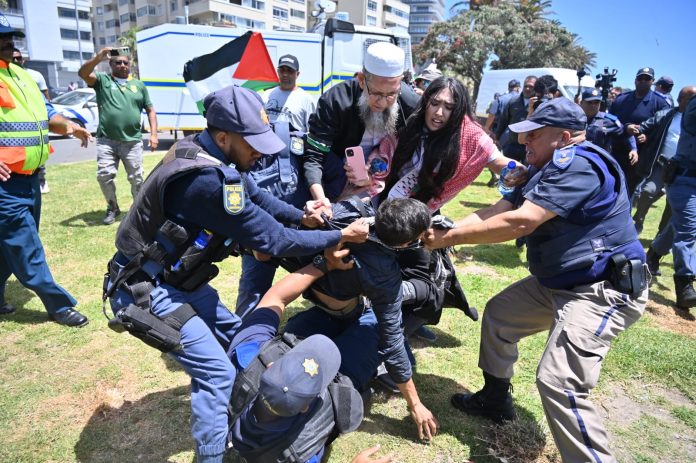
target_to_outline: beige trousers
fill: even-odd
[[[512,378],[513,366],[518,357],[517,343],[522,338],[549,329],[549,336],[537,370],[537,385],[550,429],[564,462],[616,462],[608,447],[608,438],[599,414],[588,398],[590,390],[597,384],[602,363],[614,338],[639,319],[644,310],[648,294],[647,290],[637,299],[614,290],[609,282],[604,281],[567,290],[551,290],[541,285],[536,277],[530,276],[508,287],[489,301],[483,316],[479,367],[497,378]]]

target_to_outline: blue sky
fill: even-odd
[[[581,1],[565,0],[553,0],[549,18],[558,20],[569,30],[579,35],[583,45],[597,54],[597,68],[591,69],[593,77],[605,67],[618,69],[617,81],[614,85],[633,88],[636,70],[644,66],[654,67],[657,78],[663,75],[670,75],[675,83],[673,94],[675,98],[680,88],[687,85],[696,85],[696,52],[693,47],[696,42],[696,0],[585,0]],[[447,9],[456,1],[446,0]]]

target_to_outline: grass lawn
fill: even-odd
[[[7,300],[20,308],[16,314],[0,318],[0,427],[4,431],[0,452],[0,462],[193,462],[194,458],[189,426],[189,382],[185,373],[171,360],[132,337],[111,332],[101,311],[101,285],[107,262],[113,253],[116,226],[101,226],[105,205],[95,177],[94,162],[48,167],[51,193],[44,197],[41,236],[54,278],[77,298],[80,310],[90,317],[90,324],[82,329],[67,329],[49,321],[39,299],[12,279],[8,282]],[[493,427],[487,421],[466,417],[448,405],[452,392],[478,389],[483,381],[477,365],[480,323],[473,323],[459,311],[447,310],[435,330],[440,339],[433,345],[415,345],[418,366],[414,378],[422,399],[440,421],[441,432],[431,444],[419,442],[402,398],[378,394],[360,430],[335,442],[329,462],[349,462],[356,451],[378,443],[401,462],[530,461],[560,461],[548,429],[534,382],[537,362],[545,342],[545,333],[523,340],[513,383],[515,404],[521,419],[501,427]],[[592,395],[604,414],[620,462],[696,462],[696,323],[688,312],[675,312],[671,259],[664,258],[663,275],[654,283],[646,315],[633,327],[619,337],[606,360],[600,383]],[[510,243],[461,247],[456,248],[456,266],[470,302],[482,312],[487,300],[507,285],[527,275],[525,253]],[[485,187],[487,173],[445,208],[446,215],[457,218],[497,200],[497,190]],[[228,258],[214,284],[230,307],[234,305],[240,270],[239,260]],[[650,212],[643,234],[645,246],[654,235],[664,201]],[[118,192],[122,210],[132,203],[124,170],[119,171]],[[146,168],[151,170],[162,153],[146,156]],[[292,306],[292,312],[303,307],[299,301]]]

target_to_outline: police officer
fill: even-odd
[[[528,183],[518,189],[516,198],[507,198],[460,221],[454,230],[430,233],[426,240],[433,248],[463,243],[488,243],[505,241],[526,235],[530,276],[508,287],[488,302],[483,318],[479,362],[485,381],[483,389],[473,394],[455,394],[450,401],[454,407],[468,414],[482,416],[500,421],[514,417],[510,387],[514,364],[518,357],[518,340],[547,329],[551,331],[537,370],[537,385],[548,422],[563,462],[616,461],[608,447],[608,438],[599,414],[588,398],[589,392],[596,384],[601,365],[615,337],[639,319],[647,301],[647,270],[644,264],[645,255],[632,224],[629,202],[620,167],[608,153],[585,141],[586,118],[579,106],[564,97],[542,103],[528,120],[510,126],[511,131],[526,133],[527,160],[530,166]]]
[[[276,153],[284,144],[272,131],[258,94],[234,85],[209,94],[203,101],[208,128],[199,135],[188,137],[174,145],[150,175],[118,230],[116,237],[117,252],[111,262],[104,297],[110,297],[111,306],[116,316],[109,326],[128,330],[149,344],[169,352],[192,378],[192,430],[199,462],[220,462],[225,448],[227,432],[227,409],[235,371],[225,351],[240,323],[240,318],[228,311],[213,288],[207,283],[219,272],[212,263],[226,258],[237,248],[236,244],[271,255],[301,255],[314,253],[343,241],[365,241],[368,228],[362,222],[341,231],[302,231],[286,228],[275,220],[290,224],[317,225],[316,218],[276,199],[247,179],[245,173],[260,156]]]
[[[587,118],[586,140],[593,143],[611,154],[614,140],[618,137],[620,137],[630,144],[631,150],[630,156],[637,158],[637,147],[635,138],[626,131],[626,128],[616,116],[599,110],[602,99],[601,92],[595,88],[583,90],[580,105]]]
[[[0,104],[2,110],[2,119],[0,123],[0,315],[10,314],[17,309],[4,299],[6,282],[13,273],[22,285],[34,291],[41,299],[51,319],[62,325],[73,326],[82,326],[88,323],[88,319],[73,308],[77,302],[70,294],[55,282],[50,272],[38,233],[41,205],[40,183],[37,171],[46,161],[50,153],[48,132],[71,135],[79,138],[85,148],[90,137],[89,133],[56,113],[52,105],[47,102],[31,76],[23,69],[12,62],[14,45],[13,38],[26,36],[23,32],[14,30],[4,15],[0,14]]]

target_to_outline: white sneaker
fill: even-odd
[[[46,180],[40,186],[40,191],[42,194],[46,194],[50,192],[50,189]]]

